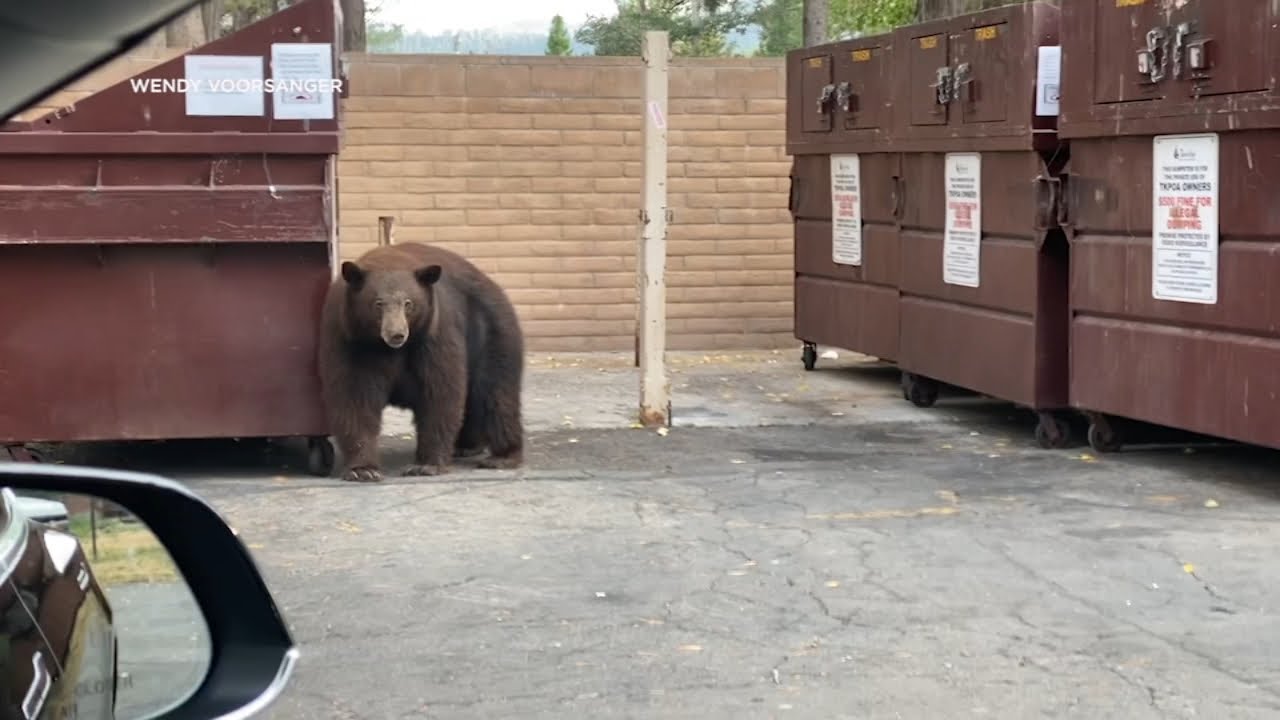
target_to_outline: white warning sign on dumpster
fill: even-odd
[[[835,264],[858,266],[862,265],[862,228],[860,174],[860,155],[832,155],[830,162],[832,206],[832,259]]]
[[[945,283],[975,288],[980,286],[981,221],[981,155],[977,153],[947,153],[945,160],[945,188],[946,206],[944,236],[943,277]]]
[[[330,120],[335,118],[335,90],[340,90],[340,83],[333,76],[333,47],[331,43],[291,43],[273,43],[271,47],[271,70],[275,84],[273,95],[273,118],[280,120]]]
[[[1203,304],[1216,304],[1218,300],[1219,212],[1219,139],[1216,133],[1190,135],[1158,136],[1153,139],[1153,188],[1152,293],[1154,299]]]

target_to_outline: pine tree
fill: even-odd
[[[545,55],[564,56],[571,55],[571,38],[564,20],[562,16],[557,14],[552,18]]]

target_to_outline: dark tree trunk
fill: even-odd
[[[830,8],[828,0],[804,0],[803,7],[803,44],[806,48],[826,43],[828,39],[828,28]]]
[[[365,0],[341,0],[341,6],[343,17],[343,50],[353,52],[367,52],[365,12]]]

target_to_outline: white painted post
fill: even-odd
[[[640,403],[639,422],[646,427],[671,425],[670,387],[665,364],[666,317],[665,272],[668,215],[667,200],[667,181],[668,141],[667,128],[669,44],[668,32],[648,30],[643,39],[642,56],[645,65],[643,145],[644,149],[641,224],[637,269],[639,292]]]

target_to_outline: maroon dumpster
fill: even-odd
[[[0,306],[5,309],[0,341],[0,446],[37,442],[254,437],[307,437],[312,472],[329,474],[334,460],[319,395],[315,356],[320,308],[336,255],[336,157],[340,142],[337,95],[331,91],[337,65],[338,17],[332,0],[306,0],[241,31],[180,56],[44,118],[0,128]],[[271,88],[263,78],[291,81]]]
[[[1075,2],[1063,4],[1064,89],[1060,131],[1071,143],[1066,219],[1071,236],[1071,403],[1090,416],[1089,443],[1100,452],[1118,449],[1122,442],[1108,416],[1126,418],[1280,449],[1280,217],[1274,200],[1280,177],[1280,91],[1275,70],[1280,60],[1280,11],[1273,2],[1189,0],[1176,3]]]
[[[1059,15],[1056,3],[1034,2],[904,27],[895,31],[895,120],[893,148],[902,153],[901,274],[901,326],[898,357],[905,397],[923,408],[935,403],[940,382],[1037,410],[1037,440],[1044,447],[1059,447],[1069,440],[1069,427],[1060,411],[1067,410],[1067,244],[1056,222],[1057,175],[1067,158],[1056,137],[1056,51]]]
[[[805,369],[813,370],[817,358],[816,345],[822,343],[893,361],[898,355],[898,156],[890,152],[887,135],[891,125],[891,34],[792,51],[788,57],[787,149],[793,157],[790,204],[794,220],[794,324],[796,337],[804,343],[803,358]]]

